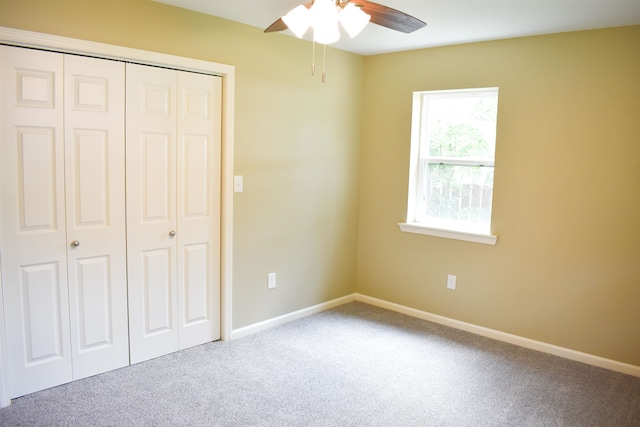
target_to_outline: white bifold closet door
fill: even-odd
[[[127,285],[126,266],[125,191],[124,64],[120,62],[69,55],[65,55],[65,154],[66,214],[70,320],[73,357],[73,378],[77,379],[129,365]]]
[[[124,65],[120,63],[5,46],[0,46],[1,107],[0,174],[1,197],[0,245],[11,398],[128,364],[124,194]]]
[[[127,133],[127,183],[127,227],[130,354],[131,364],[220,338],[220,159],[221,81],[219,77],[132,64],[127,64]]]

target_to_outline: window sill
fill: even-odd
[[[399,223],[400,231],[438,237],[454,239],[479,243],[492,245],[496,244],[498,237],[496,235],[472,233],[468,232],[428,227],[424,225],[412,223]]]

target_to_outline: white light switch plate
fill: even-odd
[[[243,176],[234,176],[234,192],[243,192]]]

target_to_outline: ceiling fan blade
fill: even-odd
[[[350,0],[350,2],[357,5],[363,9],[361,10],[371,16],[370,22],[374,23],[381,26],[406,33],[410,33],[426,26],[425,22],[405,13],[392,8],[365,0]]]
[[[288,29],[288,27],[282,19],[282,17],[281,17],[264,30],[265,33],[282,31]],[[312,4],[313,4],[313,0],[312,0],[310,1],[303,5],[308,9],[311,8]]]
[[[279,19],[274,22],[268,27],[264,30],[265,33],[282,31],[288,29],[288,27],[280,17]]]

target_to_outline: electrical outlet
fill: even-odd
[[[267,288],[270,289],[274,289],[276,286],[276,274],[275,272],[273,273],[269,273],[268,275],[268,279]]]
[[[454,275],[448,275],[447,284],[447,288],[453,290],[457,289],[456,288],[456,276]]]

